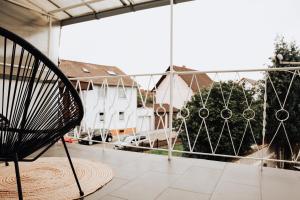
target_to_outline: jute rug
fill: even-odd
[[[23,192],[23,196],[25,200],[62,200],[79,199],[79,192],[71,169],[67,157],[43,157],[34,162],[20,162],[20,166],[21,180]],[[86,196],[87,195],[93,193],[106,184],[113,178],[113,171],[106,165],[100,163],[82,159],[73,158],[72,160],[75,168],[82,188]],[[14,168],[14,164],[10,162],[10,166],[7,167],[2,164],[0,167],[0,199],[10,200],[14,199],[18,199],[17,187]]]

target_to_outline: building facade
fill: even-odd
[[[187,103],[195,93],[199,92],[200,89],[209,87],[213,82],[207,74],[203,73],[201,74],[174,74],[173,83],[173,107],[180,109]],[[155,99],[157,104],[170,104],[170,75],[163,75],[152,90],[155,91]],[[174,71],[179,72],[196,71],[196,70],[182,66],[183,67],[174,66]],[[171,71],[169,67],[165,72]]]
[[[88,130],[101,129],[109,129],[114,134],[127,134],[136,132],[137,122],[137,84],[133,80],[117,67],[111,66],[106,66],[65,60],[61,60],[59,65],[61,70],[68,76],[80,95],[84,106],[84,117],[82,123],[82,129],[86,131]]]

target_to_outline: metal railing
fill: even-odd
[[[85,77],[71,78],[82,99],[85,111],[85,115],[80,127],[77,127],[73,134],[76,139],[99,143],[104,143],[118,147],[123,147],[146,151],[159,150],[171,153],[193,154],[207,158],[236,160],[244,159],[256,161],[260,164],[272,162],[299,164],[299,145],[297,132],[298,128],[297,121],[299,100],[296,94],[300,80],[299,67],[232,70],[212,71],[174,71],[164,73]],[[114,142],[106,142],[108,129],[113,134]],[[98,133],[104,141],[94,140]],[[123,136],[130,136],[126,141]],[[139,141],[140,136],[144,136],[143,140]]]

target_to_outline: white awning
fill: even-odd
[[[46,15],[52,17],[53,21],[61,21],[61,25],[63,26],[96,19],[100,19],[102,18],[130,12],[162,6],[169,5],[171,0],[5,0],[16,5],[32,10],[41,14]],[[174,4],[188,1],[192,0],[174,0]]]

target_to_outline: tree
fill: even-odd
[[[138,95],[137,96],[137,106],[139,107],[148,106],[152,107],[154,98],[154,93],[151,91],[149,91],[141,89],[140,91],[137,91]]]
[[[294,73],[295,71],[291,70],[289,71],[279,71],[266,73],[267,79],[267,93],[266,126],[266,140],[274,150],[278,159],[291,159],[292,155],[297,150],[297,146],[300,141],[300,117],[299,113],[300,109],[300,81],[299,74]],[[295,42],[287,43],[283,37],[280,37],[276,40],[274,54],[277,55],[282,55],[282,61],[300,61],[300,51]],[[283,64],[277,59],[273,59],[270,68],[277,68],[292,67],[291,65]],[[290,167],[289,165],[285,165],[286,169]]]
[[[192,98],[181,111],[174,124],[175,129],[179,132],[182,143],[185,151],[189,151],[191,146],[194,152],[210,153],[215,152],[216,154],[233,155],[244,155],[248,153],[252,144],[260,143],[261,139],[262,125],[262,104],[260,99],[254,99],[254,90],[246,90],[243,85],[231,81],[229,82],[215,82],[213,87],[210,92],[209,89],[203,89],[201,93],[195,94]],[[213,156],[207,156],[192,154],[188,154],[185,156],[193,157],[197,157],[218,160],[227,160],[229,159]],[[227,110],[224,102],[228,103]],[[189,115],[187,118],[186,116],[189,111]],[[224,97],[221,95],[223,91]],[[199,132],[200,125],[202,127]],[[228,120],[223,119],[228,117]],[[205,104],[206,99],[207,99],[207,103]],[[245,130],[247,124],[247,129]]]

